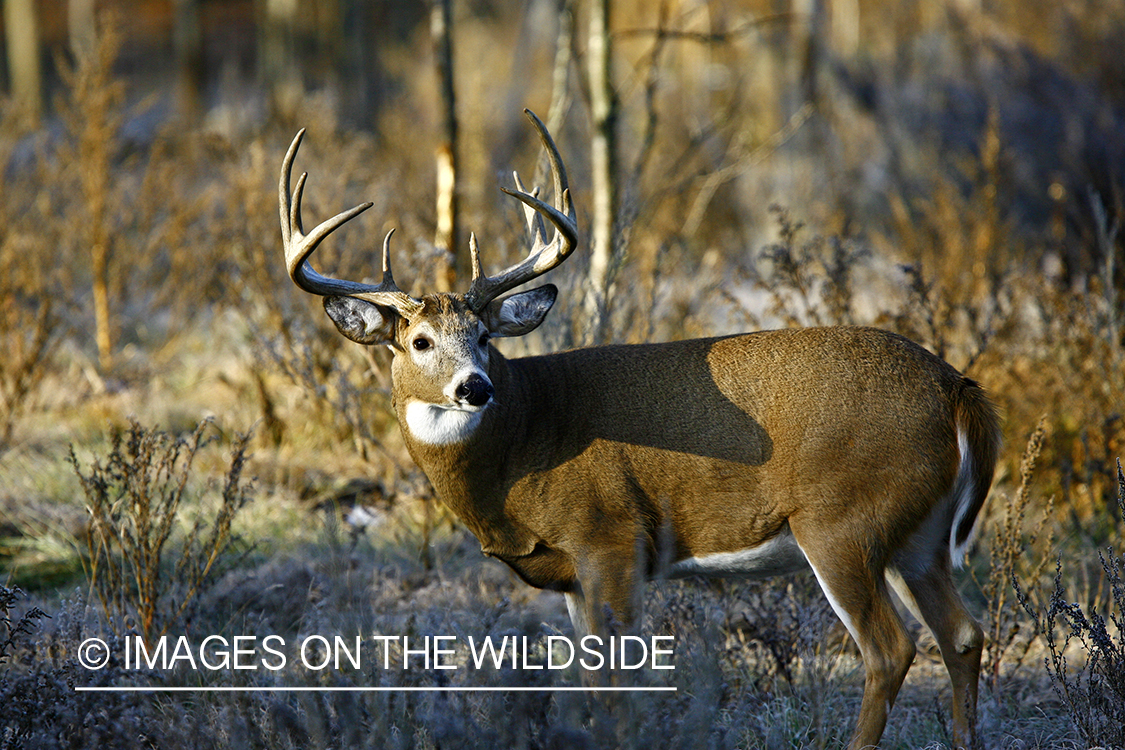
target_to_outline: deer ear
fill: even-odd
[[[354,342],[366,345],[393,344],[397,313],[391,308],[350,297],[333,297],[324,297],[324,307],[326,312],[343,335]]]
[[[505,298],[493,301],[486,308],[486,325],[494,336],[519,336],[530,332],[542,323],[556,300],[558,290],[552,283],[531,290],[511,295]]]

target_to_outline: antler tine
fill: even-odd
[[[473,283],[465,298],[471,308],[478,311],[498,296],[547,272],[565,260],[578,244],[578,230],[576,216],[569,192],[565,169],[561,157],[547,128],[535,114],[525,108],[525,113],[536,129],[548,154],[554,185],[554,206],[538,199],[538,188],[528,192],[515,174],[516,190],[501,189],[524,204],[525,216],[532,239],[532,248],[524,260],[493,277],[486,277],[480,269],[479,252],[476,248],[475,238],[471,238],[470,249],[473,265]],[[554,234],[548,243],[544,217],[554,226]]]
[[[391,228],[388,232],[384,239],[382,250],[382,283],[387,284],[394,285],[393,274],[392,274],[390,258],[390,244],[391,238],[394,233],[395,229]]]
[[[480,279],[485,278],[483,272],[482,266],[479,253],[479,247],[474,232],[471,232],[469,242],[470,255],[472,278],[474,284]]]
[[[332,232],[373,205],[371,201],[358,205],[319,224],[308,234],[304,233],[301,215],[301,202],[308,175],[304,173],[299,177],[295,189],[290,191],[292,165],[306,130],[302,128],[294,138],[283,161],[279,185],[279,210],[286,265],[290,277],[303,291],[323,296],[351,296],[391,307],[405,315],[416,312],[422,304],[400,290],[395,284],[390,271],[389,252],[390,232],[385,238],[383,248],[383,277],[381,284],[373,285],[323,276],[312,268],[307,259],[320,243]]]
[[[525,215],[525,220],[528,232],[532,237],[538,238],[542,238],[543,242],[547,240],[547,233],[541,216],[534,206],[529,205],[525,203],[522,207]],[[513,171],[512,176],[518,192],[528,194],[538,199],[539,193],[538,185],[529,192],[524,186],[517,172]],[[508,192],[503,187],[501,191]]]
[[[414,298],[399,289],[393,277],[390,259],[390,241],[396,229],[392,228],[388,232],[384,239],[382,250],[382,277],[379,285],[373,286],[359,284],[366,289],[348,295],[378,304],[389,305],[405,316],[411,315],[419,311],[423,306],[421,301]]]
[[[555,200],[560,202],[559,208],[565,213],[569,215],[572,211],[570,204],[566,171],[560,154],[546,127],[536,115],[526,108],[526,113],[538,132],[546,150],[551,167]]]

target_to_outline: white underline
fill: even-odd
[[[197,687],[166,687],[156,686],[134,687],[99,686],[75,686],[75,692],[676,692],[678,687],[501,687],[497,686],[469,687],[302,687],[279,686],[275,687],[205,686]]]

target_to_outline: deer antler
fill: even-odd
[[[473,279],[465,298],[470,308],[479,313],[487,304],[498,296],[539,276],[559,265],[577,247],[578,231],[575,212],[570,197],[565,169],[559,152],[547,128],[535,114],[525,108],[525,113],[536,129],[548,154],[554,185],[553,206],[538,198],[538,188],[527,192],[518,175],[514,175],[517,190],[501,189],[524,204],[525,217],[533,240],[532,248],[524,260],[492,277],[487,277],[483,273],[475,236],[469,237]],[[554,226],[553,236],[548,240],[544,217]]]
[[[375,285],[326,277],[313,269],[307,259],[324,238],[340,226],[372,206],[370,201],[343,212],[319,224],[307,236],[303,230],[300,207],[304,188],[308,174],[303,172],[297,182],[295,190],[290,191],[292,165],[306,130],[302,128],[292,141],[283,162],[279,184],[279,206],[282,236],[288,273],[291,279],[302,289],[310,293],[323,296],[350,296],[393,308],[405,317],[421,309],[422,303],[399,289],[394,281],[390,266],[389,251],[390,240],[393,230],[387,234],[383,244],[382,267],[382,282]]]

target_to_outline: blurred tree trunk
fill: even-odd
[[[40,44],[36,0],[3,0],[5,37],[12,97],[31,120],[33,126],[37,125],[42,113],[43,103]]]
[[[611,0],[589,0],[588,71],[592,128],[591,158],[593,201],[593,217],[591,231],[591,252],[588,281],[589,289],[586,301],[586,317],[590,325],[589,336],[592,343],[604,343],[608,332],[610,290],[618,263],[619,239],[616,230],[616,220],[619,200],[617,179],[618,163],[616,130],[618,115],[618,101],[612,78],[612,45],[609,31]]]
[[[431,31],[439,89],[439,104],[442,131],[436,154],[436,176],[437,184],[435,246],[442,254],[437,267],[435,283],[438,291],[448,292],[454,289],[457,276],[465,273],[463,253],[457,253],[458,217],[459,210],[457,190],[459,126],[456,109],[456,91],[454,81],[452,27],[452,0],[435,0],[431,10]]]
[[[859,52],[860,40],[860,9],[858,0],[833,0],[831,8],[832,45],[836,55],[842,58],[851,60]]]
[[[830,25],[828,0],[805,0],[805,8],[808,21],[805,29],[804,58],[802,62],[801,85],[804,102],[812,103],[819,111],[823,103],[823,79],[828,63]]]
[[[269,91],[272,105],[276,113],[285,118],[293,118],[303,92],[295,56],[295,40],[300,4],[300,0],[259,0],[263,15],[259,27],[260,40],[259,71],[265,85]]]
[[[824,171],[824,179],[834,183],[840,174],[838,142],[833,136],[832,126],[834,119],[832,91],[833,82],[832,61],[835,51],[832,45],[834,24],[833,9],[829,0],[802,0],[807,21],[803,29],[804,36],[803,47],[795,45],[795,49],[804,49],[799,64],[797,89],[799,97],[788,117],[792,118],[804,107],[812,105],[812,115],[804,132],[804,143],[817,157]]]
[[[339,85],[344,94],[341,104],[342,112],[347,121],[362,129],[375,130],[380,98],[384,85],[383,74],[377,41],[380,27],[387,24],[388,8],[365,2],[346,2],[341,5],[342,31],[344,48],[339,60]]]
[[[310,29],[303,29],[304,42],[298,44],[300,69],[306,77],[313,72],[316,87],[326,86],[344,96],[339,76],[347,54],[347,35],[345,29],[345,6],[352,4],[352,0],[319,0],[306,6],[302,22],[312,24],[312,38],[308,39]],[[313,44],[310,50],[309,41]]]
[[[558,25],[552,81],[551,101],[546,123],[550,133],[557,133],[561,130],[565,113],[568,108],[568,100],[570,89],[570,70],[573,59],[574,15],[572,7],[573,0],[559,0],[556,15]],[[541,175],[537,173],[536,180],[541,180]]]
[[[96,25],[95,0],[68,0],[67,9],[67,17],[69,40],[72,53],[76,59],[93,56],[96,42]]]
[[[202,115],[204,78],[203,43],[200,18],[200,0],[174,0],[173,41],[177,73],[177,102],[181,115],[191,120],[196,120]]]

